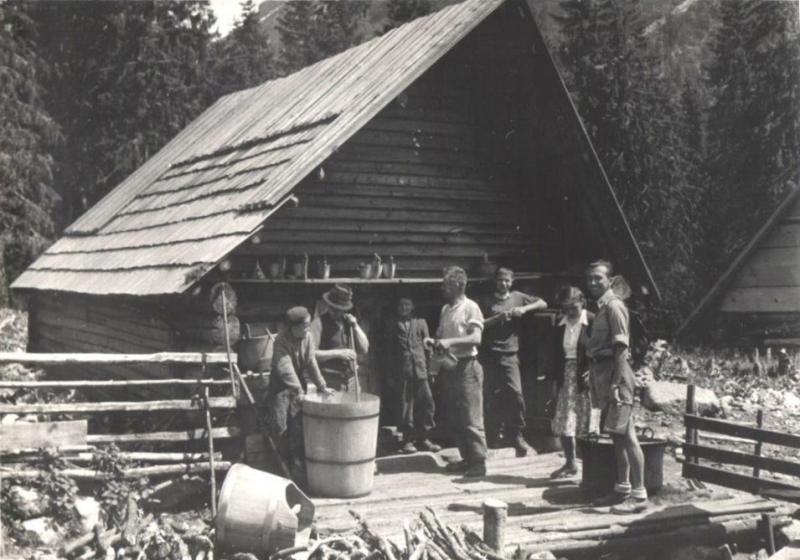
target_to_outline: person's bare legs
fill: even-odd
[[[635,430],[634,422],[631,421],[624,439],[625,450],[630,467],[631,484],[633,488],[643,488],[644,484],[644,472],[645,462],[643,452]]]
[[[574,469],[576,466],[576,459],[575,438],[570,436],[562,436],[561,439],[562,446],[564,453],[566,465],[569,468]]]
[[[627,436],[615,434],[611,436],[613,441],[617,470],[617,478],[618,488],[630,487],[630,465],[627,450],[628,449]],[[627,493],[617,489],[616,491],[622,493]]]
[[[624,473],[619,466],[620,456],[617,452],[618,468],[620,477],[624,474],[626,478],[618,480],[627,481],[629,475],[632,482],[626,485],[629,490],[629,497],[622,503],[611,508],[611,513],[626,514],[637,513],[645,510],[647,506],[647,492],[644,486],[644,456],[636,434],[634,424],[631,419],[625,435],[615,437],[615,451],[618,445],[623,451],[626,466]],[[617,482],[620,488],[624,486],[621,482]]]

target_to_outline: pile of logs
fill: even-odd
[[[458,530],[444,524],[433,509],[427,507],[413,524],[407,521],[404,525],[406,542],[400,545],[373,532],[364,518],[351,511],[358,525],[353,533],[327,536],[311,542],[307,545],[290,548],[271,554],[270,560],[305,558],[309,560],[450,560],[500,560],[504,557],[496,553],[474,532],[465,526]],[[166,515],[155,517],[151,515],[142,516],[135,501],[131,497],[125,522],[120,528],[107,531],[98,526],[95,530],[63,546],[59,552],[62,558],[79,559],[100,558],[141,560],[145,559],[168,560],[213,560],[215,555],[222,560],[258,560],[255,555],[247,553],[228,553],[215,549],[214,530],[191,528]]]
[[[193,350],[206,351],[224,351],[235,346],[240,337],[240,322],[237,316],[237,296],[230,284],[223,282],[201,286],[190,296],[185,299],[174,313],[174,326],[179,335],[184,346]]]
[[[420,512],[414,524],[406,521],[404,525],[405,542],[400,545],[376,533],[370,529],[367,521],[356,512],[350,512],[359,524],[353,534],[331,536],[319,540],[306,547],[299,547],[276,553],[271,557],[274,559],[290,557],[293,553],[306,552],[309,560],[364,560],[368,559],[381,560],[500,560],[504,557],[496,553],[472,530],[464,526],[457,530],[444,524],[434,510],[428,506],[425,511]]]

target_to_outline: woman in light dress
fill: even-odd
[[[591,400],[589,390],[589,365],[585,350],[594,316],[585,309],[585,298],[580,289],[571,285],[561,289],[557,298],[562,314],[557,324],[557,334],[554,339],[556,360],[555,375],[558,391],[555,415],[552,422],[553,434],[560,437],[565,457],[565,464],[551,474],[551,478],[557,479],[575,476],[578,471],[577,467],[575,437],[588,433],[591,414]]]

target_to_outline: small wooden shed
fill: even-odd
[[[764,225],[744,248],[679,329],[678,338],[698,335],[706,341],[735,343],[749,346],[787,346],[800,347],[800,188],[794,188]]]
[[[376,342],[384,316],[400,292],[412,295],[433,329],[438,318],[439,282],[444,265],[459,264],[472,273],[471,295],[487,288],[484,259],[518,270],[520,287],[549,297],[563,281],[582,281],[582,267],[590,258],[611,257],[639,293],[658,291],[528,7],[523,0],[468,0],[414,21],[289,76],[222,97],[146,163],[66,230],[65,234],[15,281],[12,288],[30,300],[30,344],[33,351],[131,351],[220,349],[220,286],[226,289],[233,334],[239,321],[274,329],[283,309],[301,303],[311,308],[333,281],[353,284],[359,312]],[[361,262],[370,262],[375,252],[397,264],[396,278],[361,279],[357,270]],[[309,272],[264,279],[286,259],[289,269],[308,254]],[[317,273],[317,263],[324,259],[332,270],[328,279]],[[537,368],[533,349],[529,367]],[[152,372],[125,371],[128,376]]]

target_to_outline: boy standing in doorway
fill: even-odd
[[[414,316],[414,303],[409,297],[403,297],[398,300],[396,313],[387,330],[386,359],[386,368],[393,395],[397,402],[399,417],[398,425],[403,436],[402,453],[413,453],[419,450],[437,452],[442,448],[429,440],[428,436],[435,426],[434,418],[435,406],[429,382],[428,361],[428,353],[424,346],[424,341],[429,338],[428,326],[425,320]]]

